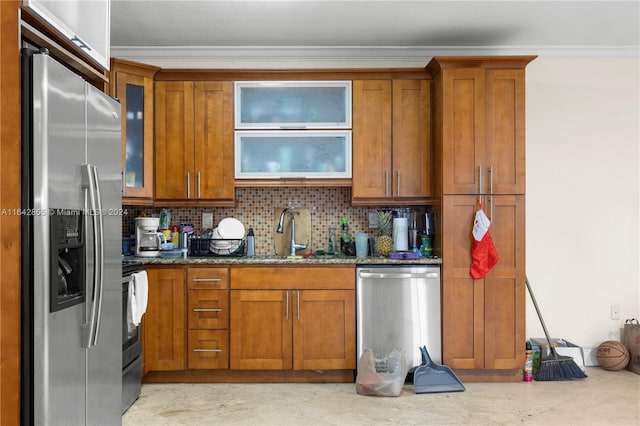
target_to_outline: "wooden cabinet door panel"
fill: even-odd
[[[353,84],[353,116],[352,167],[353,179],[352,194],[354,198],[382,198],[390,196],[391,158],[391,82],[387,80],[355,80]]]
[[[148,305],[145,315],[145,336],[144,340],[145,360],[149,371],[160,370],[182,370],[186,367],[185,356],[185,335],[186,331],[185,314],[185,296],[184,273],[183,269],[147,269],[149,280]]]
[[[486,150],[486,166],[491,168],[491,182],[486,183],[491,188],[485,188],[487,193],[491,192],[495,194],[524,194],[525,190],[525,73],[523,69],[486,70],[486,117],[487,121]]]
[[[477,196],[445,196],[443,200],[443,240],[442,245],[443,253],[442,276],[442,285],[443,321],[442,327],[443,349],[443,363],[453,368],[470,369],[483,368],[485,343],[484,336],[484,287],[482,281],[474,281],[469,272],[471,261],[470,252],[473,238],[471,233],[477,205]]]
[[[443,258],[447,260],[442,267],[443,329],[443,363],[458,369],[512,369],[521,368],[524,351],[525,334],[524,253],[524,195],[493,196],[485,208],[492,221],[490,232],[500,259],[493,269],[481,280],[473,280],[469,274],[471,259],[472,229],[477,203],[477,196],[443,196]]]
[[[188,369],[227,369],[229,365],[229,346],[228,342],[229,334],[227,330],[190,330],[188,333]]]
[[[294,369],[300,370],[321,369],[354,369],[356,361],[355,344],[355,292],[351,290],[306,290],[291,292],[296,304],[295,315],[293,323],[294,345]]]
[[[485,368],[502,369],[514,369],[521,368],[524,355],[525,329],[525,291],[524,287],[525,275],[525,214],[524,195],[502,195],[492,197],[490,205],[492,222],[490,230],[500,260],[484,279],[485,299]]]
[[[234,198],[234,164],[233,141],[233,88],[231,82],[195,82],[195,157],[194,178],[195,198],[204,199],[226,199],[230,200]]]
[[[279,370],[292,368],[292,325],[293,311],[290,305],[289,292],[280,290],[231,290],[230,369],[272,369]]]
[[[194,123],[193,82],[171,82],[161,81],[156,83],[155,99],[156,111],[155,119],[156,153],[155,171],[156,175],[155,183],[156,199],[179,199],[194,198],[196,194],[192,190],[198,177],[193,175],[194,148],[193,141]]]
[[[480,192],[479,168],[484,162],[484,134],[485,130],[484,115],[484,70],[471,68],[443,70],[442,83],[442,143],[442,152],[443,194],[476,194]]]
[[[393,143],[392,192],[394,197],[431,197],[431,148],[430,125],[430,80],[393,80],[392,88],[393,98],[392,106],[393,112]]]

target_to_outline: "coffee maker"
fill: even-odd
[[[158,232],[159,224],[159,218],[147,217],[135,218],[136,232],[136,256],[143,257],[158,257],[162,241],[163,234]]]

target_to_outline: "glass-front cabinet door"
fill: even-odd
[[[322,178],[351,178],[351,131],[290,131],[235,131],[235,179]]]
[[[114,83],[111,94],[120,100],[122,107],[122,165],[124,197],[127,204],[150,204],[153,200],[153,161],[154,157],[153,146],[153,76],[157,68],[122,60],[113,60],[111,79]]]
[[[351,81],[248,81],[246,82],[235,82],[235,129],[351,129]]]

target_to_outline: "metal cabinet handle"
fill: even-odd
[[[222,312],[222,309],[220,308],[194,308],[193,311],[196,312]]]
[[[299,322],[300,318],[300,291],[297,291],[297,319]]]
[[[478,183],[478,201],[479,205],[481,203],[482,185],[483,171],[482,173],[482,168],[481,164],[478,168],[478,174],[479,178]]]
[[[489,190],[489,194],[493,194],[493,165],[490,165],[489,170],[489,178],[490,182]]]
[[[289,318],[289,291],[287,291],[286,294],[286,304],[285,319],[288,320]]]
[[[193,351],[196,352],[224,352],[220,349],[206,349],[194,348]]]
[[[223,280],[220,278],[193,278],[192,281],[195,282],[219,282]]]
[[[401,195],[400,192],[401,183],[400,185],[401,177],[399,169],[397,172],[397,192],[396,196],[398,196],[399,197]]]
[[[190,172],[187,172],[187,198],[190,199]]]
[[[92,50],[90,46],[87,44],[81,39],[76,35],[74,35],[71,39],[72,42],[79,48],[87,51],[91,51]]]
[[[389,181],[389,170],[385,171],[385,194],[388,198],[389,194],[389,190],[390,186]]]
[[[197,193],[197,197],[198,199],[201,198],[201,185],[200,187],[201,181],[201,175],[199,171],[197,173],[197,187],[198,185]]]

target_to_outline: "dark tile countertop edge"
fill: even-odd
[[[438,265],[442,263],[442,258],[396,259],[377,257],[358,258],[354,257],[324,256],[313,256],[308,258],[296,259],[289,259],[285,257],[277,256],[259,256],[253,257],[191,257],[170,259],[172,258],[128,257],[125,259],[138,261],[145,265],[265,265],[332,265],[337,264],[358,265],[362,264],[393,265],[425,265],[434,264]]]

